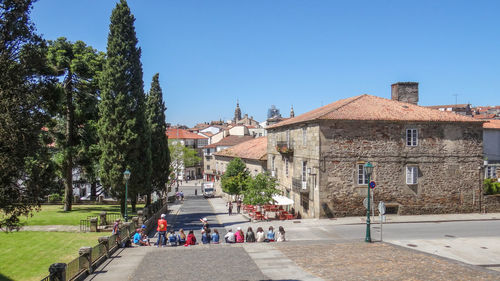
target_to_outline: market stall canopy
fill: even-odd
[[[275,195],[272,196],[272,199],[277,202],[276,205],[293,205],[294,201],[293,200],[288,198],[284,196],[275,194]]]

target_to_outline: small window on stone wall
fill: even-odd
[[[358,185],[367,185],[368,183],[368,179],[366,176],[365,171],[364,164],[357,164],[357,181]]]
[[[418,167],[416,166],[407,166],[406,169],[406,184],[417,184],[418,182]]]
[[[417,129],[407,129],[406,132],[406,140],[407,146],[417,146],[418,142],[418,133]]]

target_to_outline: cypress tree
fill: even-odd
[[[128,196],[132,203],[133,211],[138,195],[148,190],[150,185],[151,167],[150,134],[145,113],[145,96],[143,88],[143,77],[142,66],[140,61],[141,51],[137,46],[138,41],[136,35],[134,25],[135,18],[131,13],[126,1],[121,0],[113,10],[109,29],[107,49],[107,60],[105,64],[101,81],[101,90],[100,117],[98,128],[101,149],[100,168],[100,178],[104,187],[111,190],[112,195],[120,199],[123,213],[125,204],[125,184],[122,173],[127,169],[132,173],[128,185]]]
[[[159,83],[159,75],[157,72],[153,77],[147,101],[147,112],[148,120],[151,132],[151,141],[152,163],[153,169],[151,177],[151,191],[165,191],[165,183],[167,183],[169,175],[170,155],[168,147],[168,138],[166,134],[166,123],[165,114],[166,108],[162,96],[162,90]],[[147,193],[147,204],[150,204],[150,193]]]

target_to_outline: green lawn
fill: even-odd
[[[94,246],[98,244],[97,238],[110,233],[80,233],[58,232],[27,232],[16,232],[8,233],[0,232],[0,280],[39,280],[48,275],[48,268],[52,263],[61,262],[67,263],[78,256],[78,248],[85,246]]]
[[[103,211],[110,213],[120,213],[120,205],[72,205],[72,211],[64,213],[62,205],[43,205],[40,212],[35,212],[31,218],[22,217],[20,218],[22,223],[26,225],[79,225],[81,219],[85,219],[89,216],[98,216]],[[133,213],[129,204],[129,217],[133,216],[137,213]],[[137,204],[137,210],[140,210],[145,206],[142,204]]]

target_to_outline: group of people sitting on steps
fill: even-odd
[[[271,225],[266,234],[262,228],[263,227],[258,227],[255,234],[252,227],[248,227],[245,235],[239,226],[234,234],[230,228],[224,238],[225,243],[264,242],[282,242],[286,241],[284,228],[280,225],[278,233],[274,233],[274,229]],[[167,235],[167,224],[166,217],[163,213],[159,219],[157,229],[158,237],[156,245],[157,247],[169,245],[174,246],[185,245],[183,246],[197,245],[197,240],[192,229],[186,234],[182,228],[177,234],[172,229]],[[201,244],[220,244],[220,236],[217,229],[211,230],[209,226],[207,218],[200,219],[203,225],[201,232]],[[149,239],[144,233],[144,229],[138,229],[134,239],[134,244],[144,246],[149,246]]]

